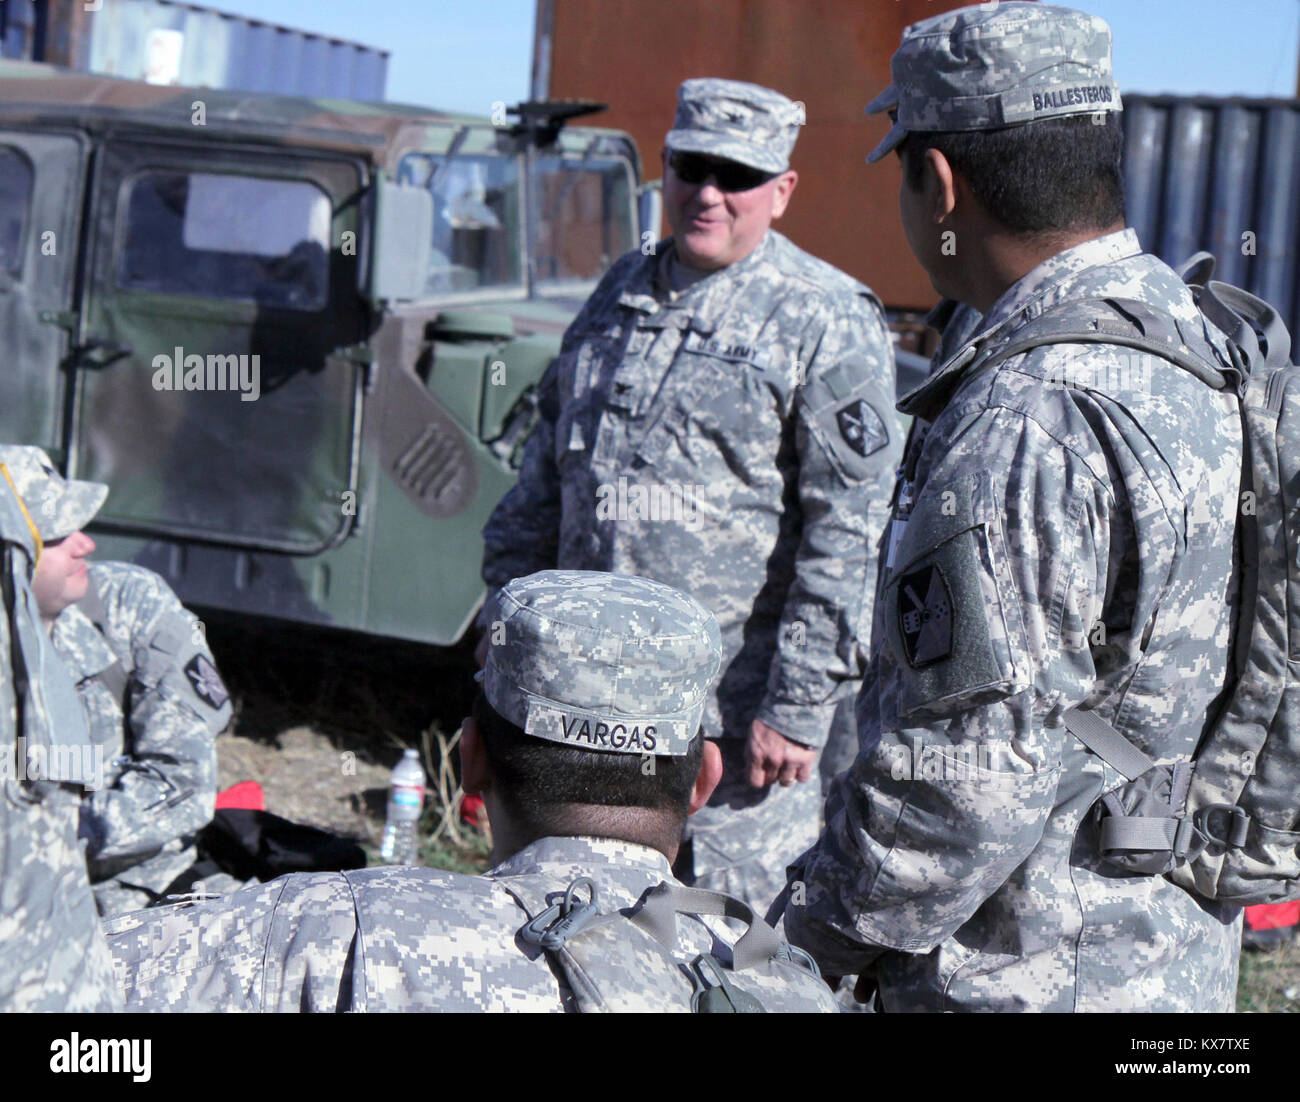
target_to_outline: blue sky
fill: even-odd
[[[391,51],[387,98],[431,105],[446,110],[488,114],[493,100],[513,102],[526,97],[529,85],[535,0],[197,0],[217,9],[361,42]],[[1300,39],[1300,0],[1075,0],[1074,5],[1110,21],[1115,37],[1114,64],[1121,88],[1129,91],[1294,97]],[[890,4],[893,0],[862,0],[871,4]]]

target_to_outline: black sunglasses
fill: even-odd
[[[668,156],[668,164],[679,180],[688,185],[699,185],[712,176],[718,188],[724,192],[741,192],[750,190],[767,182],[779,174],[765,172],[733,161],[721,160],[690,152],[671,151]]]

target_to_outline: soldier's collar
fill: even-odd
[[[648,263],[642,265],[636,276],[620,294],[619,304],[649,315],[666,308],[689,311],[694,321],[691,328],[707,327],[703,331],[711,332],[717,321],[732,307],[743,300],[743,290],[774,248],[774,231],[769,229],[760,243],[748,256],[703,278],[679,293],[673,294],[661,274],[667,259],[664,255],[647,258]],[[676,250],[671,236],[663,244],[667,250]]]
[[[51,628],[51,641],[76,683],[97,675],[118,661],[118,657],[90,618],[75,605],[71,605],[56,617]]]
[[[500,863],[488,872],[488,876],[520,875],[539,871],[546,867],[558,864],[571,867],[594,858],[607,863],[612,867],[632,868],[649,872],[666,879],[672,876],[671,868],[665,855],[652,847],[611,838],[590,836],[548,836],[534,841]]]
[[[985,315],[978,332],[970,337],[951,357],[896,404],[900,412],[931,421],[941,412],[967,374],[967,370],[989,344],[1010,335],[1026,321],[1041,315],[1047,308],[1069,297],[1070,287],[1083,275],[1096,268],[1139,255],[1142,251],[1134,230],[1125,229],[1077,245],[1043,261],[1005,291]],[[947,304],[946,299],[931,313],[940,313]]]

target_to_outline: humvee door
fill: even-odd
[[[70,349],[70,333],[76,322],[71,307],[77,255],[77,221],[80,213],[87,142],[83,135],[50,131],[38,133],[0,129],[0,329],[5,341],[5,361],[0,372],[0,442],[34,444],[56,453],[61,452],[65,375],[60,369]]]
[[[360,161],[308,152],[252,150],[214,139],[186,144],[121,139],[105,143],[98,158],[91,198],[90,250],[69,453],[69,474],[108,483],[113,490],[96,522],[117,530],[186,537],[245,547],[313,554],[345,537],[356,510],[342,508],[349,492],[355,496],[366,369],[356,348],[365,335],[365,310],[357,294],[358,197],[366,181]]]

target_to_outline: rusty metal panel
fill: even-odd
[[[1294,184],[1300,164],[1300,100],[1124,95],[1125,185],[1129,224],[1136,229],[1144,248],[1175,265],[1200,248],[1217,256],[1216,277],[1247,288],[1277,307],[1293,333],[1300,332],[1300,290],[1296,270],[1300,244],[1300,196]]]
[[[862,107],[889,82],[889,60],[906,25],[963,4],[914,0],[864,3],[860,0],[655,0],[545,0],[539,7],[537,55],[549,56],[549,89],[552,98],[590,98],[612,105],[600,123],[630,131],[638,144],[648,178],[660,175],[658,153],[671,122],[677,86],[685,79],[707,75],[744,80],[772,87],[805,104],[806,120],[792,160],[801,177],[789,211],[776,226],[802,247],[868,283],[892,307],[926,309],[938,297],[908,249],[897,214],[897,192],[901,177],[895,157],[867,167],[864,157],[889,128],[883,116],[865,117]],[[549,44],[539,40],[549,30]]]
[[[88,10],[81,0],[34,0],[33,12],[47,20],[48,34],[33,38],[18,27],[5,40],[5,56],[18,56],[20,35],[37,44],[26,56],[101,74],[166,84],[373,101],[384,99],[389,53],[364,45],[247,18],[176,0],[102,0],[101,8]],[[43,50],[38,43],[42,37],[48,42]]]

